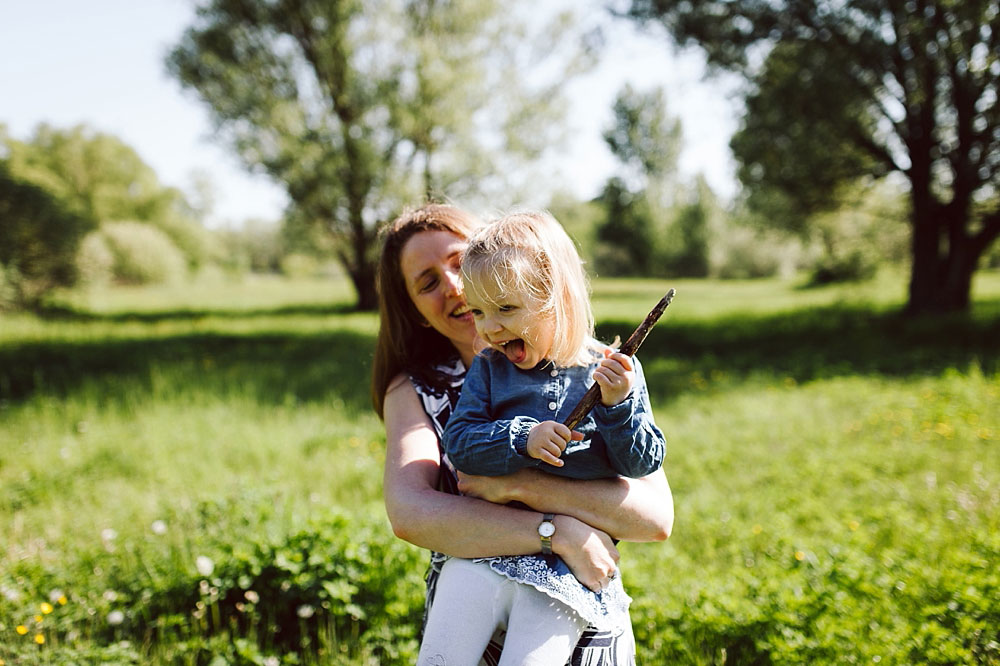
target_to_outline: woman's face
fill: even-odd
[[[467,243],[466,239],[447,231],[422,231],[410,238],[403,247],[400,257],[400,269],[410,297],[416,308],[429,325],[449,339],[461,354],[471,356],[476,335],[475,325],[464,296],[460,274],[460,262],[462,253]]]

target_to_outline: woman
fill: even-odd
[[[532,469],[504,477],[456,476],[441,449],[440,435],[460,392],[464,373],[476,352],[476,329],[463,295],[459,272],[462,252],[476,222],[472,216],[452,206],[432,204],[403,214],[386,229],[377,275],[380,304],[380,325],[375,354],[372,389],[375,410],[385,422],[387,441],[384,489],[387,512],[396,536],[432,552],[427,602],[431,606],[438,572],[447,556],[468,558],[539,553],[544,537],[582,583],[596,592],[608,584],[617,569],[618,553],[612,538],[649,542],[669,537],[674,512],[669,487],[662,471],[640,479],[615,478],[583,481],[560,478]],[[629,664],[634,662],[634,642],[630,625],[610,631],[586,631],[577,646],[571,663]],[[540,538],[539,526],[551,513],[555,533]],[[484,664],[499,654],[499,642],[484,654]],[[531,511],[506,505],[518,501]]]

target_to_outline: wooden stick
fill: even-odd
[[[621,347],[619,351],[628,356],[633,356],[642,343],[653,326],[670,304],[675,294],[675,289],[671,288],[650,312]],[[600,386],[595,382],[581,399],[564,422],[569,429],[574,429],[596,404],[600,398]]]

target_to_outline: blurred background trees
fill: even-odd
[[[665,27],[679,45],[700,45],[712,66],[741,73],[748,83],[743,128],[732,141],[750,209],[775,226],[803,230],[815,224],[815,214],[835,209],[858,194],[857,184],[902,173],[908,186],[908,211],[911,239],[908,312],[967,310],[973,273],[1000,232],[1000,108],[997,95],[1000,88],[1000,13],[994,0],[943,1],[891,0],[884,2],[732,2],[728,0],[630,0],[627,14],[642,22],[653,21]]]
[[[300,227],[316,226],[328,235],[334,252],[353,282],[361,309],[375,308],[374,276],[375,242],[378,227],[421,198],[458,197],[516,187],[519,172],[557,140],[554,134],[563,111],[560,90],[586,64],[585,51],[566,37],[573,25],[564,14],[532,31],[522,17],[525,5],[488,0],[441,3],[428,0],[348,2],[217,0],[200,4],[197,21],[169,55],[169,70],[208,105],[223,140],[231,145],[249,169],[265,172],[286,188],[291,202],[287,215]],[[534,85],[529,80],[543,62],[550,70],[544,80]]]
[[[998,15],[995,3],[778,3],[630,1],[622,12],[639,24],[664,26],[678,45],[701,47],[710,66],[743,76],[743,120],[731,143],[742,188],[732,199],[721,199],[700,175],[682,175],[678,163],[686,138],[680,121],[671,114],[671,90],[623,85],[612,105],[603,139],[618,165],[591,199],[556,190],[559,152],[567,137],[566,87],[600,59],[611,13],[595,17],[540,9],[528,2],[401,0],[330,2],[315,0],[202,0],[193,24],[166,55],[168,72],[209,109],[222,142],[251,170],[282,184],[290,201],[280,220],[244,220],[221,229],[205,227],[212,204],[210,175],[201,174],[190,193],[163,185],[135,151],[118,138],[83,127],[62,129],[40,124],[28,138],[0,137],[0,304],[38,308],[53,289],[74,284],[178,283],[201,276],[266,272],[293,276],[348,275],[362,310],[374,307],[373,265],[379,228],[406,207],[427,199],[451,201],[489,215],[522,201],[545,202],[576,240],[592,274],[610,276],[749,278],[802,275],[803,285],[869,279],[885,265],[909,271],[909,312],[966,310],[972,276],[979,266],[1000,266],[1000,182]]]
[[[179,190],[161,185],[155,174],[128,145],[110,135],[95,132],[81,126],[64,130],[40,124],[30,138],[21,142],[0,132],[1,168],[4,195],[0,199],[0,258],[9,292],[7,303],[24,307],[37,307],[51,289],[78,282],[137,284],[179,280],[213,260],[216,249],[193,209]]]

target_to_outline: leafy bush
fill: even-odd
[[[316,258],[302,253],[290,253],[281,258],[280,263],[281,269],[281,273],[292,278],[313,277],[317,275],[319,271],[319,263]]]
[[[77,252],[76,259],[77,268],[81,281],[86,284],[104,284],[112,281],[115,262],[115,257],[108,245],[106,238],[100,231],[94,231],[85,236]]]
[[[187,273],[187,262],[184,256],[164,232],[153,226],[138,222],[125,221],[103,223],[99,229],[114,257],[113,274],[116,281],[126,284],[151,284],[180,281]]]
[[[711,272],[717,277],[724,279],[747,279],[772,277],[788,270],[789,256],[794,254],[788,242],[781,244],[772,237],[758,233],[749,228],[734,226],[726,231],[717,241],[711,252],[712,258]]]
[[[871,279],[876,275],[878,268],[878,261],[872,252],[856,248],[841,255],[826,255],[820,258],[812,268],[809,283],[816,286],[839,282],[857,282]]]
[[[7,296],[0,301],[0,306],[36,307],[54,287],[72,285],[77,278],[74,257],[80,240],[94,224],[91,219],[72,212],[45,190],[36,185],[18,180],[9,174],[5,164],[0,163],[0,266],[4,267],[0,284]]]

